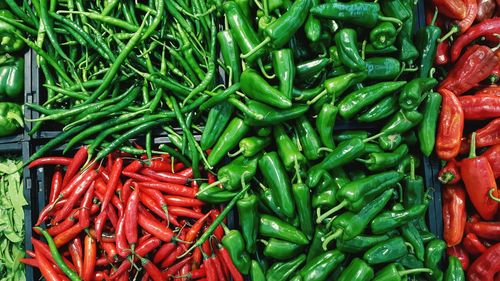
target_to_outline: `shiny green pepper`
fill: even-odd
[[[21,106],[17,104],[8,102],[0,102],[0,137],[12,135],[17,131],[23,127],[23,114]]]
[[[0,101],[13,100],[19,101],[23,98],[24,82],[24,58],[20,57],[18,58],[14,58],[7,55],[0,57]]]
[[[21,31],[17,30],[18,29],[4,21],[0,20],[0,54],[7,53],[12,53],[21,50],[25,45],[23,41],[14,34]],[[8,10],[0,10],[0,16],[9,19],[16,20],[16,17]]]

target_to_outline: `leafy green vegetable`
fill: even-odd
[[[23,242],[24,244],[24,214],[23,207],[29,203],[24,199],[22,181],[20,171],[22,167],[22,161],[16,159],[0,158],[0,281],[13,280],[17,280],[22,281],[26,280],[25,275],[24,266],[19,260],[24,257]]]

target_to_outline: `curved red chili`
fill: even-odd
[[[451,57],[452,61],[456,61],[459,58],[463,48],[470,44],[474,40],[479,38],[479,37],[487,35],[500,34],[500,17],[495,17],[497,18],[488,19],[469,28],[466,32],[455,40],[451,50]]]
[[[62,189],[62,180],[63,178],[61,170],[59,167],[56,167],[54,174],[52,178],[50,193],[49,198],[49,203],[53,203],[57,198]]]
[[[168,279],[171,277],[175,276],[175,275],[185,264],[189,263],[192,259],[191,255],[190,257],[186,257],[180,261],[175,264],[171,266],[165,271],[163,272],[163,276]]]
[[[125,231],[126,237],[128,242],[133,252],[138,239],[138,207],[140,199],[140,188],[137,186],[132,193],[127,203],[125,213]]]
[[[84,244],[83,251],[84,249],[83,264],[82,274],[81,276],[83,281],[91,281],[94,275],[95,268],[96,264],[96,259],[97,249],[96,240],[94,239],[89,235],[85,235],[84,240]]]
[[[130,249],[127,243],[127,241],[125,231],[125,216],[122,216],[118,221],[118,223],[116,231],[116,240],[115,238],[117,252],[121,257],[125,257],[130,253]]]
[[[63,187],[67,185],[71,179],[75,176],[79,169],[80,169],[87,159],[88,155],[88,151],[86,146],[82,146],[77,152],[68,166],[65,173],[63,181]]]
[[[172,230],[162,223],[153,218],[148,216],[141,210],[140,212],[139,210],[138,220],[138,224],[146,231],[150,233],[154,236],[165,242],[169,242],[173,240],[174,234]]]
[[[189,243],[195,240],[197,236],[200,232],[206,221],[210,215],[211,213],[211,211],[206,214],[198,219],[191,227],[186,235],[186,238],[183,240]]]
[[[77,237],[84,229],[79,224],[75,224],[70,228],[54,237],[54,242],[58,248],[68,243],[73,239]]]
[[[58,165],[67,166],[72,162],[72,158],[64,157],[42,157],[44,158],[39,158],[33,161],[28,165],[29,169],[31,169],[38,166],[45,165]]]
[[[47,281],[58,281],[62,280],[58,277],[58,274],[53,268],[47,257],[41,253],[38,249],[36,245],[34,245],[36,254],[36,257],[35,257],[40,269],[43,276]]]
[[[82,227],[87,228],[90,226],[90,214],[92,206],[94,194],[94,184],[89,187],[83,198],[80,206],[79,217],[79,223]]]
[[[142,265],[153,281],[166,281],[167,279],[163,276],[161,271],[151,262],[147,259],[143,258],[141,258],[141,261]]]
[[[153,258],[153,262],[156,264],[158,264],[164,260],[177,246],[175,243],[172,242],[162,245],[155,254]]]
[[[107,256],[110,261],[114,262],[118,261],[119,257],[117,252],[116,245],[113,243],[108,243],[102,242],[101,241],[100,246],[105,252]]]
[[[162,182],[178,184],[184,185],[188,182],[188,178],[187,177],[176,174],[165,172],[156,172],[152,170],[147,168],[143,168],[140,172],[142,174]]]
[[[241,274],[235,266],[229,254],[225,248],[221,245],[219,243],[219,253],[222,261],[228,268],[234,281],[242,281],[244,280],[242,275]]]
[[[172,195],[185,196],[183,197],[195,198],[196,196],[196,192],[194,189],[178,184],[173,183],[151,182],[142,182],[138,184],[142,187],[155,189],[167,194]]]
[[[64,221],[59,224],[52,226],[51,227],[47,229],[47,232],[53,237],[65,231],[74,225],[76,222],[75,218],[72,216],[68,216]]]
[[[168,195],[164,196],[166,202],[168,206],[189,207],[198,207],[203,206],[206,204],[204,202],[198,199],[185,197],[179,196]]]
[[[112,169],[110,173],[110,178],[106,186],[106,193],[103,195],[105,196],[101,206],[101,210],[105,210],[107,206],[111,200],[112,197],[119,181],[119,178],[122,172],[123,160],[122,158],[117,158],[113,164],[113,165]]]
[[[68,249],[71,257],[72,261],[76,268],[76,272],[77,272],[79,276],[82,276],[83,264],[83,253],[82,255],[83,250],[82,246],[81,241],[79,238],[75,238],[69,245]]]

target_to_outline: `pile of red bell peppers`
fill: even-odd
[[[22,259],[23,263],[39,268],[45,278],[52,280],[132,280],[138,273],[139,267],[144,268],[143,279],[164,280],[181,276],[195,279],[208,277],[212,280],[225,280],[223,276],[227,276],[236,281],[244,279],[232,262],[233,249],[226,249],[220,242],[225,234],[224,220],[228,212],[246,190],[239,193],[227,204],[225,209],[209,206],[197,198],[198,187],[191,167],[187,168],[168,154],[160,154],[150,161],[145,154],[140,158],[134,158],[129,154],[118,151],[108,155],[106,163],[101,164],[88,158],[87,147],[83,146],[78,150],[73,158],[59,157],[39,158],[30,164],[30,168],[42,165],[55,165],[49,197],[46,207],[40,211],[34,230],[45,238],[46,243],[32,237],[34,251],[27,251],[29,258]],[[209,172],[206,176],[211,183],[216,180]],[[151,252],[156,252],[147,259],[146,255]],[[44,223],[44,229],[38,227]]]
[[[443,166],[439,174],[439,179],[443,184],[443,208],[444,238],[448,245],[447,255],[457,256],[467,274],[467,280],[500,280],[500,193],[497,187],[497,180],[500,176],[500,88],[498,84],[500,69],[500,53],[498,49],[500,29],[500,3],[492,0],[434,0],[434,5],[427,5],[427,19],[429,24],[436,6],[440,15],[436,23],[446,34],[440,39],[435,60],[438,70],[443,76],[437,91],[442,95],[442,108],[440,113],[436,146],[436,153],[443,162]]]

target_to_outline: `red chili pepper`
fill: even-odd
[[[58,248],[68,243],[73,239],[77,237],[84,229],[79,224],[75,224],[70,228],[54,237],[54,242],[55,244]]]
[[[71,257],[72,261],[76,268],[79,276],[82,276],[83,264],[83,251],[81,241],[79,238],[75,238],[69,245],[68,249]]]
[[[76,174],[78,171],[86,161],[88,156],[87,146],[82,146],[77,152],[71,162],[68,166],[63,180],[63,187],[65,187],[69,182]]]
[[[171,266],[165,271],[163,273],[163,278],[164,276],[167,280],[168,279],[174,276],[183,266],[191,261],[192,257],[190,256],[188,257],[186,257],[177,263]]]
[[[110,173],[110,179],[108,183],[107,183],[105,196],[101,206],[101,210],[105,210],[111,199],[117,186],[121,172],[122,172],[123,160],[122,158],[118,158],[114,163],[112,169]]]
[[[472,47],[468,48],[450,71],[445,79],[440,84],[439,90],[446,89],[452,91],[455,95],[459,96],[478,85],[478,83],[487,78],[492,72],[499,60],[491,48],[481,45],[473,45]]]
[[[35,225],[36,226],[38,226],[44,222],[49,216],[50,215],[64,206],[64,205],[67,201],[67,199],[63,199],[51,204],[44,207],[40,213],[37,221]]]
[[[110,261],[106,258],[108,257],[103,256],[102,257],[96,260],[96,262],[95,266],[97,267],[106,266],[110,265]]]
[[[184,265],[179,272],[179,275],[181,276],[185,276],[190,272],[191,268],[191,264],[189,263],[188,263]],[[175,281],[186,281],[189,279],[185,277],[176,277],[174,280]]]
[[[439,158],[445,160],[450,160],[455,158],[459,152],[464,124],[464,120],[462,107],[458,99],[453,92],[443,89],[439,92],[442,96],[442,106],[439,118],[438,129],[436,144],[436,152]]]
[[[150,169],[156,172],[166,172],[171,168],[171,164],[170,161],[160,160],[153,160],[146,166]]]
[[[112,205],[108,205],[107,209],[102,213],[106,213],[106,214],[110,221],[114,229],[117,226],[119,217],[117,215],[116,211]],[[104,196],[104,195],[99,192],[96,189],[95,194],[102,203]]]
[[[149,273],[145,272],[141,280],[142,281],[149,281],[150,280],[149,277]]]
[[[170,242],[174,238],[174,234],[172,230],[165,225],[158,221],[154,218],[146,215],[146,211],[139,209],[138,223],[143,229],[151,234],[156,237],[165,242]]]
[[[187,250],[187,247],[183,244],[179,244],[175,250],[161,263],[160,268],[164,269],[172,265],[177,259],[177,258]]]
[[[209,184],[211,184],[215,182],[216,180],[216,179],[215,175],[209,172],[207,173],[208,183]]]
[[[450,60],[450,54],[449,56],[450,50],[450,46],[448,42],[446,41],[439,43],[436,50],[436,54],[435,61],[436,65],[447,65]]]
[[[176,174],[184,177],[191,178],[193,177],[193,171],[192,167],[189,167],[177,173]]]
[[[220,242],[225,234],[224,230],[221,224],[220,223],[214,231],[213,234],[217,239]],[[220,211],[216,209],[212,209],[210,213],[211,213],[210,218],[211,216],[211,221],[215,221],[218,216],[220,213]]]
[[[133,180],[134,179],[128,179],[124,184],[122,189],[122,193],[120,194],[120,198],[122,202],[127,202],[132,190],[131,187]]]
[[[500,144],[500,118],[497,118],[490,122],[484,127],[476,131],[476,146],[479,147],[483,147],[490,146],[498,144]]]
[[[210,257],[210,258],[216,270],[218,278],[217,280],[221,281],[225,281],[226,279],[225,273],[221,262],[218,257],[214,254]]]
[[[195,219],[199,219],[203,217],[204,215],[195,211],[192,209],[185,208],[181,207],[174,206],[170,206],[169,209],[169,213],[170,213],[175,216],[190,218]]]
[[[168,206],[189,207],[200,207],[206,204],[202,201],[198,199],[179,196],[165,195],[167,196],[164,196],[166,202]]]
[[[159,181],[154,179],[150,177],[135,173],[127,172],[122,172],[123,175],[132,179],[133,179],[138,182],[159,182]]]
[[[443,235],[448,247],[451,247],[460,244],[463,237],[467,214],[466,213],[466,193],[464,189],[461,185],[445,185],[443,191],[443,204],[442,208],[443,216],[443,226],[444,230]]]
[[[126,224],[125,220],[125,216],[123,216],[119,219],[116,231],[116,241],[115,239],[117,252],[121,257],[125,257],[130,253],[130,249],[127,243],[127,241],[125,231],[125,224]]]
[[[494,201],[491,195],[491,191],[497,192],[497,188],[493,171],[486,157],[482,156],[476,156],[475,133],[474,131],[471,140],[471,150],[468,158],[463,159],[460,164],[461,168],[461,175],[471,202],[483,219],[488,220],[493,219],[497,211],[498,206],[498,202]]]
[[[124,211],[124,208],[122,203],[119,198],[115,195],[112,195],[111,201],[112,205],[116,207],[118,211],[118,216],[122,216]],[[101,199],[104,200],[104,195],[106,192],[106,185],[103,180],[99,179],[98,178],[95,182],[95,186],[98,192],[103,195]]]
[[[186,177],[171,173],[165,172],[156,172],[152,170],[147,168],[143,168],[140,172],[142,174],[162,182],[178,184],[184,185],[188,182],[188,178]]]
[[[134,253],[138,256],[143,257],[154,250],[158,247],[160,246],[161,242],[162,241],[157,238],[153,237],[143,243],[139,243]],[[125,273],[130,269],[131,265],[131,263],[129,259],[125,259],[115,272],[112,273],[110,277],[111,280],[114,280],[118,278],[122,278],[121,275]]]
[[[195,198],[196,196],[196,191],[193,189],[182,185],[171,183],[149,182],[142,182],[138,184],[142,187],[155,189],[167,194],[171,195],[175,195],[182,196],[190,198]]]
[[[39,266],[35,256],[34,258],[20,258],[22,259],[18,260],[26,265],[37,268],[39,268]]]
[[[155,189],[154,189],[145,188],[141,190],[148,195],[159,204],[164,211],[167,216],[168,216],[168,212],[169,212],[167,203],[164,197],[160,191]]]
[[[92,206],[92,203],[94,195],[94,184],[90,186],[83,198],[80,206],[79,219],[79,223],[82,227],[87,228],[90,226],[90,214]]]
[[[38,166],[43,165],[58,165],[67,166],[72,162],[72,158],[64,157],[42,157],[44,158],[39,158],[31,162],[28,167],[31,169]]]
[[[212,248],[210,243],[211,243],[209,239],[205,241],[202,245],[202,252],[206,253],[209,256],[213,255],[212,254]]]
[[[446,184],[454,184],[458,183],[461,179],[459,166],[459,162],[454,159],[448,161],[445,166],[441,169],[438,175],[438,178],[441,183]]]
[[[143,258],[141,258],[141,261],[142,265],[146,271],[150,276],[150,278],[154,281],[166,281],[167,279],[163,276],[161,271],[151,262],[147,259]]]
[[[119,257],[117,252],[116,245],[113,243],[106,243],[102,242],[101,244],[100,242],[100,247],[105,251],[107,256],[109,260],[113,262],[117,262]]]
[[[495,118],[500,117],[500,96],[472,95],[464,96],[459,98],[461,104],[463,109],[464,115],[465,120],[482,120]]]
[[[451,27],[449,32],[442,37],[442,38],[438,40],[442,42],[445,40],[455,33],[463,33],[467,31],[472,25],[474,21],[476,18],[478,11],[478,6],[476,0],[465,0],[465,4],[467,8],[467,10],[465,18],[458,20],[453,21],[452,27]]]
[[[56,264],[54,259],[53,258],[48,245],[32,237],[31,240],[34,247],[36,248],[35,253],[39,252],[41,254],[45,256],[50,262],[51,263],[55,265]],[[73,271],[77,271],[75,267],[69,260],[64,257],[63,256],[63,260]]]
[[[472,281],[493,281],[496,273],[500,271],[500,262],[498,262],[500,259],[500,242],[491,247],[483,254],[477,259],[474,262],[469,268],[467,272],[467,280]]]
[[[132,193],[127,203],[125,214],[125,232],[127,240],[133,252],[138,239],[138,207],[140,199],[140,188],[137,186]]]
[[[452,47],[451,52],[451,57],[452,61],[456,61],[459,58],[463,48],[468,45],[473,41],[483,36],[496,34],[500,34],[500,18],[496,18],[488,19],[480,23],[475,25],[470,28],[462,35],[456,39]],[[498,37],[497,40],[498,43]]]
[[[47,232],[53,237],[65,231],[74,225],[76,222],[75,218],[73,216],[69,216],[62,222],[47,229]]]
[[[49,204],[49,208],[51,207],[60,200],[66,198],[75,192],[76,189],[88,178],[90,173],[91,174],[96,173],[96,172],[92,167],[88,167],[90,168],[84,171],[80,174],[72,179],[67,186],[63,186],[63,190],[60,192],[58,197],[50,206]]]
[[[204,259],[203,264],[204,264],[207,277],[207,280],[210,281],[217,281],[218,279],[217,273],[213,260],[209,259],[209,258],[206,254],[202,252],[204,257]]]
[[[211,212],[208,212],[207,214],[201,217],[192,225],[190,229],[186,235],[185,241],[188,243],[194,241],[204,225],[209,216],[210,216]]]
[[[206,277],[206,272],[205,267],[202,267],[202,268],[190,271],[186,276],[189,280],[192,279],[199,279],[205,277]],[[199,249],[198,247],[197,249]]]
[[[97,271],[99,272],[95,272],[93,277],[92,280],[95,281],[101,281],[108,280],[109,278],[107,271]]]
[[[199,269],[202,261],[202,256],[200,247],[198,247],[193,251],[192,258],[193,256],[192,265],[192,270]]]
[[[448,256],[453,256],[457,257],[460,261],[463,269],[465,271],[467,270],[470,264],[470,260],[469,255],[464,249],[461,245],[457,245],[452,247],[447,248],[446,252]]]
[[[433,2],[439,10],[439,12],[445,15],[450,18],[460,20],[465,18],[466,16],[467,7],[466,7],[465,3],[459,0],[433,0]]]
[[[486,239],[498,241],[500,240],[500,222],[485,222],[479,221],[481,222],[467,222],[467,226],[470,231],[480,237],[484,239]]]
[[[231,274],[233,281],[242,281],[244,280],[242,275],[241,274],[235,266],[229,254],[225,248],[221,245],[220,244],[218,245],[219,249],[219,256],[221,257],[221,261],[227,266]]]
[[[464,237],[463,241],[463,245],[466,251],[472,255],[474,256],[478,256],[487,251],[488,248],[484,245],[474,233],[469,233]]]
[[[49,198],[49,203],[53,203],[57,198],[62,188],[62,173],[60,168],[58,167],[56,167],[52,180]]]
[[[485,95],[496,96],[500,96],[500,86],[496,85],[491,85],[489,86],[484,88],[480,90],[475,92],[475,95]]]
[[[48,281],[57,281],[61,280],[58,275],[58,272],[52,267],[51,263],[47,257],[43,254],[41,252],[37,247],[35,244],[34,246],[36,254],[36,260],[38,264],[43,277]]]
[[[97,249],[96,240],[94,240],[91,236],[87,235],[85,235],[84,240],[84,254],[82,274],[82,280],[87,281],[91,281],[94,275],[95,268],[96,264],[96,259]]]
[[[482,156],[486,157],[488,160],[496,178],[500,178],[500,144],[499,144],[489,148],[489,149],[482,154]]]
[[[91,228],[88,233],[89,234],[95,239],[100,242],[103,243],[115,243],[116,235],[114,234],[103,232],[101,236],[101,240],[97,240],[96,236],[96,232],[95,229]]]
[[[176,243],[170,242],[171,243],[166,243],[161,246],[155,254],[153,258],[153,263],[158,264],[162,262],[177,246]]]
[[[104,230],[105,225],[108,215],[108,210],[106,210],[102,212],[94,219],[95,235],[95,237],[97,241],[101,241],[101,237]]]

